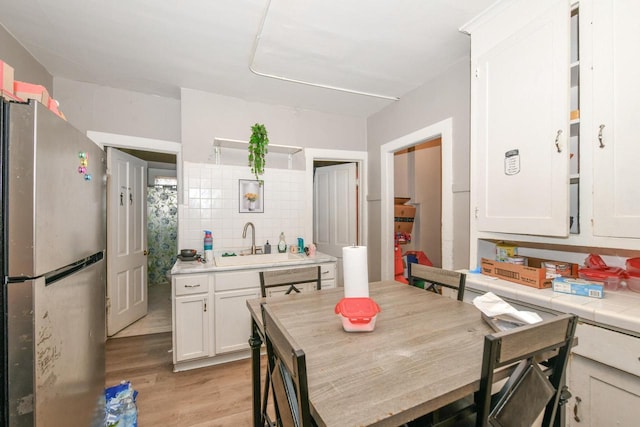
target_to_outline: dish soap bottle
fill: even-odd
[[[278,245],[278,252],[281,253],[285,253],[287,248],[284,233],[282,232],[281,231],[280,238]]]

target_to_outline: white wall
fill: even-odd
[[[419,88],[404,96],[396,103],[367,118],[367,147],[369,163],[369,250],[370,266],[369,277],[373,280],[380,279],[380,193],[380,146],[412,132],[448,118],[453,117],[453,151],[454,159],[453,178],[454,206],[455,218],[454,225],[453,260],[454,268],[468,268],[469,246],[469,143],[470,63],[468,57],[453,65],[439,76]]]
[[[4,27],[0,25],[0,58],[14,69],[14,80],[17,80],[45,86],[52,97],[57,97],[53,90],[53,78],[45,68],[8,32]]]
[[[54,82],[54,87],[56,98],[60,103],[60,107],[70,123],[83,132],[88,130],[171,141],[180,142],[181,134],[180,111],[180,100],[176,99],[112,88],[55,77]]]
[[[305,147],[363,151],[366,149],[366,124],[363,118],[334,115],[291,107],[244,101],[240,99],[189,89],[182,89],[182,128],[183,160],[195,162],[213,162],[211,146],[215,137],[247,141],[251,133],[251,126],[255,123],[263,123],[267,130],[271,144]],[[247,164],[246,152],[237,157],[230,150],[222,151],[223,164]],[[295,155],[295,167],[299,169],[304,167],[303,156]],[[285,167],[279,159],[274,159],[277,167]],[[268,168],[271,160],[268,156],[267,163]]]

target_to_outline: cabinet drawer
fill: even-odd
[[[199,293],[206,293],[209,289],[209,277],[205,274],[199,274],[197,275],[178,275],[174,276],[175,290],[174,289],[175,295],[185,295]]]
[[[330,279],[334,279],[335,277],[336,264],[334,263],[328,263],[324,264],[320,264],[321,270],[321,279],[324,280]]]
[[[583,323],[578,323],[575,334],[578,338],[578,344],[573,350],[574,353],[616,368],[640,377],[640,338],[635,337],[596,326]]]
[[[260,278],[259,274],[260,270],[246,270],[244,271],[237,271],[218,273],[215,274],[215,287],[216,291],[233,290],[260,287]]]

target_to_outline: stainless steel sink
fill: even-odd
[[[272,254],[259,254],[251,255],[229,256],[225,257],[219,256],[214,257],[216,266],[221,267],[232,266],[253,265],[279,263],[297,261],[303,260],[304,255],[289,253],[276,253]]]

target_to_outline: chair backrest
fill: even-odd
[[[476,426],[505,425],[514,427],[530,426],[544,409],[543,427],[553,425],[564,384],[566,367],[572,344],[578,317],[571,314],[564,314],[535,324],[518,327],[514,329],[485,336],[480,388],[476,397],[477,411]],[[500,391],[492,396],[492,392],[496,371],[508,365],[513,368],[507,380]]]
[[[305,353],[287,332],[272,312],[266,302],[261,305],[269,369],[277,417],[279,421],[278,425],[285,427],[303,427],[312,426],[312,419],[310,411],[306,367]]]
[[[260,272],[260,280],[262,297],[267,297],[267,290],[271,288],[282,287],[286,288],[285,294],[289,294],[292,292],[299,293],[302,291],[295,286],[307,283],[315,283],[316,290],[321,290],[321,266],[310,267],[290,269],[280,270],[264,271]]]
[[[409,263],[408,268],[409,285],[414,285],[415,280],[422,280],[426,282],[425,288],[438,293],[436,286],[442,286],[453,289],[457,291],[457,300],[462,301],[464,296],[466,275],[463,273],[415,263]]]

